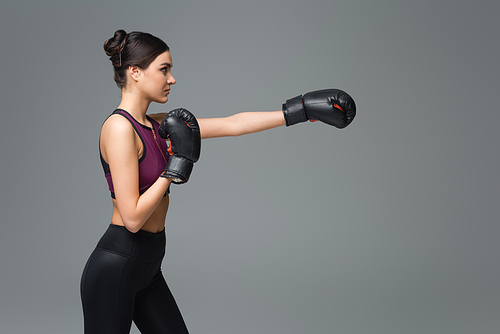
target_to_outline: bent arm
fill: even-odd
[[[171,182],[171,179],[160,177],[155,182],[148,190],[141,195],[139,193],[139,172],[136,137],[132,126],[124,119],[109,119],[102,128],[101,141],[102,150],[105,152],[107,161],[110,167],[118,210],[124,226],[129,230],[134,233],[141,229],[141,228],[157,207]]]

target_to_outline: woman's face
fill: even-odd
[[[158,56],[149,66],[146,70],[142,70],[141,77],[142,80],[139,81],[140,88],[146,98],[158,103],[166,103],[168,100],[168,96],[171,85],[176,83],[176,79],[172,76],[171,69],[173,67],[172,58],[170,52],[166,51]]]

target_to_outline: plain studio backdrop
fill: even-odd
[[[500,327],[499,154],[499,1],[403,0],[101,1],[3,0],[0,13],[1,55],[1,135],[0,332],[9,334],[44,333],[83,333],[83,321],[79,293],[80,276],[86,261],[111,219],[111,202],[99,160],[98,139],[101,124],[119,103],[121,93],[114,83],[111,64],[101,46],[118,29],[147,31],[163,39],[171,47],[176,82],[166,105],[151,105],[151,112],[167,111],[181,106],[200,117],[228,116],[237,112],[279,110],[286,99],[320,88],[341,88],[357,101],[358,115],[350,126],[341,130],[319,123],[305,123],[241,137],[204,140],[201,155],[188,184],[173,187],[167,222],[168,245],[163,270],[191,333],[365,333],[444,334],[497,333]]]

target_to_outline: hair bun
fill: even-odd
[[[105,41],[103,46],[105,53],[109,56],[113,66],[120,66],[119,56],[125,46],[127,37],[128,35],[125,31],[120,29],[115,32],[113,37]]]

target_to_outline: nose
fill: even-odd
[[[168,80],[168,84],[171,85],[175,84],[176,82],[176,81],[172,74],[170,74]]]

